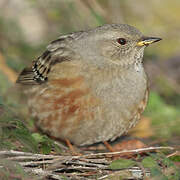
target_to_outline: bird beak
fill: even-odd
[[[141,38],[139,42],[138,41],[137,46],[148,46],[148,45],[159,41],[163,39],[155,37],[144,37],[142,38]]]

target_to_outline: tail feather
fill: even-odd
[[[29,85],[38,84],[38,82],[36,81],[34,72],[32,68],[30,67],[31,68],[26,68],[22,71],[17,80],[16,83],[25,84]]]

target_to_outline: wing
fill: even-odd
[[[48,74],[50,71],[52,66],[63,61],[67,61],[71,59],[75,56],[75,53],[70,45],[73,39],[77,38],[82,32],[79,32],[71,34],[62,36],[61,36],[56,40],[51,42],[47,47],[45,52],[34,61],[30,67],[24,69],[20,74],[16,82],[17,83],[23,84],[26,85],[34,85],[43,83],[47,81],[48,79]]]

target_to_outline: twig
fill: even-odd
[[[116,171],[112,171],[109,167],[110,163],[112,162],[112,158],[106,158],[111,157],[123,154],[132,153],[136,154],[138,153],[161,150],[165,149],[168,150],[176,150],[172,147],[148,147],[146,148],[137,149],[131,150],[127,150],[116,152],[98,153],[94,154],[90,154],[79,156],[73,156],[53,155],[33,154],[33,153],[14,151],[13,150],[7,151],[0,151],[0,159],[5,159],[17,162],[21,165],[26,172],[30,172],[39,176],[43,178],[47,177],[53,180],[61,180],[62,176],[66,176],[72,179],[80,179],[87,180],[95,176],[100,180],[105,179],[112,175],[112,176],[117,174],[121,175],[127,174],[127,179],[131,178],[132,179],[136,178],[149,177],[150,174],[148,170],[141,167],[137,167],[122,169],[117,169]],[[174,155],[174,153],[170,155]]]
[[[127,150],[115,152],[102,153],[92,154],[84,155],[83,157],[89,158],[98,157],[106,157],[108,155],[110,156],[123,154],[132,153],[139,153],[152,151],[157,150],[161,150],[165,149],[170,150],[174,150],[174,148],[169,146],[165,147],[152,147],[142,148],[131,150]]]
[[[166,156],[167,158],[178,155],[180,156],[180,152],[178,151],[177,151],[173,152],[173,153]]]
[[[60,157],[56,155],[49,155],[39,154],[35,154],[28,152],[24,152],[18,151],[10,150],[8,151],[0,151],[0,156],[4,155],[5,156],[21,156],[19,155],[24,156],[32,156],[36,158],[51,158]]]
[[[40,176],[45,177],[47,176],[52,178],[54,180],[62,180],[61,176],[53,174],[53,172],[51,171],[44,170],[41,168],[35,168],[31,169],[27,168],[24,168],[24,171],[28,173],[32,173]]]

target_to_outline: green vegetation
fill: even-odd
[[[179,108],[176,107],[165,103],[165,101],[155,92],[151,92],[149,100],[147,110],[146,108],[145,115],[152,118],[152,127],[155,129],[154,138],[163,138],[170,139],[174,136],[178,137],[180,134],[179,128],[176,124],[180,124],[180,113]]]

